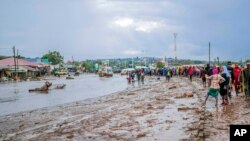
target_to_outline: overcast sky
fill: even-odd
[[[73,56],[75,60],[103,58],[118,58],[138,56],[139,57],[147,56],[156,57],[174,57],[174,38],[173,34],[177,32],[177,57],[185,59],[195,59],[208,60],[208,42],[211,41],[211,56],[212,60],[218,56],[223,60],[237,60],[250,58],[250,17],[249,0],[0,0],[0,55],[12,55],[11,47],[15,45],[20,50],[20,54],[26,57],[38,57],[49,51],[60,51],[67,61]]]

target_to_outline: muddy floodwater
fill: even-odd
[[[146,77],[145,85],[127,84],[125,76],[117,76],[110,79],[100,79],[97,76],[87,75],[72,80],[66,81],[62,78],[58,80],[50,80],[54,83],[67,83],[66,90],[52,90],[47,94],[27,93],[28,87],[34,87],[39,86],[44,82],[29,82],[10,84],[3,84],[0,91],[5,90],[3,95],[9,95],[10,98],[6,97],[1,103],[7,109],[2,111],[8,111],[7,104],[15,106],[11,107],[13,114],[4,115],[0,116],[0,140],[20,140],[43,141],[79,140],[90,141],[132,141],[136,140],[141,141],[150,141],[154,140],[161,141],[229,141],[229,124],[250,124],[250,100],[234,93],[229,105],[215,107],[215,98],[209,98],[206,106],[202,106],[202,102],[204,101],[207,89],[202,87],[200,79],[196,78],[191,83],[186,77],[174,77],[168,83],[163,77],[159,80],[155,77]],[[15,112],[23,110],[22,104],[26,107],[25,112]],[[16,96],[16,101],[10,99]],[[89,83],[94,81],[96,85]],[[220,104],[222,99],[219,99]],[[16,88],[23,87],[20,89]]]
[[[85,74],[68,81],[65,77],[57,78],[48,78],[48,81],[52,82],[53,84],[50,91],[47,93],[32,92],[28,92],[29,89],[40,87],[44,84],[45,80],[43,81],[16,82],[0,83],[0,115],[4,115],[23,111],[32,110],[39,108],[52,106],[71,102],[76,101],[97,97],[123,90],[129,87],[127,84],[125,76],[116,75],[110,78],[99,78],[98,75]],[[59,84],[66,84],[65,89],[61,89],[57,90],[53,88]]]

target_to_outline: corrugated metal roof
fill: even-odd
[[[34,63],[27,61],[23,59],[18,59],[18,65],[20,66],[24,66],[37,67],[38,65]],[[0,65],[14,66],[15,64],[14,63],[14,59],[12,56],[11,58],[7,58],[7,59],[0,60]]]

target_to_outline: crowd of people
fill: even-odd
[[[191,66],[186,65],[186,66],[169,67],[158,69],[144,70],[146,69],[139,69],[128,73],[128,82],[134,82],[137,77],[138,82],[144,82],[145,75],[153,76],[152,75],[158,76],[157,79],[162,78],[159,76],[164,76],[169,83],[171,77],[175,76],[182,77],[188,77],[191,82],[193,81],[193,77],[201,79],[203,87],[209,87],[206,98],[203,105],[205,105],[209,96],[215,97],[216,101],[215,105],[218,106],[218,95],[220,94],[222,98],[222,105],[227,105],[232,97],[232,93],[236,92],[235,93],[237,97],[240,93],[244,93],[245,96],[250,96],[250,62],[246,62],[246,66],[241,66],[238,64],[233,64],[229,61],[226,65],[219,66],[215,64],[211,66],[208,64],[205,66],[199,66],[197,65]]]
[[[216,66],[210,67],[208,64],[204,71],[205,74],[202,76],[203,82],[207,83],[206,82],[207,79],[209,88],[204,104],[205,105],[208,98],[210,96],[214,97],[216,100],[216,107],[218,104],[218,94],[220,94],[222,98],[222,105],[228,105],[229,103],[229,99],[233,98],[232,97],[232,92],[234,91],[237,97],[239,93],[243,93],[246,97],[250,96],[249,88],[250,90],[250,62],[246,62],[246,66],[241,66],[238,64],[233,64],[229,62],[225,65],[217,67]]]
[[[140,82],[144,83],[145,74],[145,70],[143,69],[137,69],[134,71],[128,72],[128,78],[127,76],[128,83],[135,82],[135,76],[137,78],[138,82]]]

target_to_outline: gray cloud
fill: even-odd
[[[198,2],[193,0],[188,1],[146,0],[93,0],[85,1],[77,0],[69,1],[65,0],[45,1],[33,1],[25,0],[21,2],[0,1],[0,16],[4,18],[0,24],[0,48],[11,48],[14,44],[26,56],[36,57],[51,50],[59,50],[68,60],[73,56],[77,59],[126,57],[137,56],[141,56],[174,57],[173,44],[173,33],[177,31],[178,58],[206,59],[208,42],[212,41],[212,57],[220,56],[225,59],[241,59],[236,53],[248,57],[248,39],[246,38],[250,31],[248,24],[249,23],[247,1],[236,2],[223,0],[221,1],[207,1],[203,0]],[[0,54],[11,54],[11,49],[9,50],[0,50]]]

